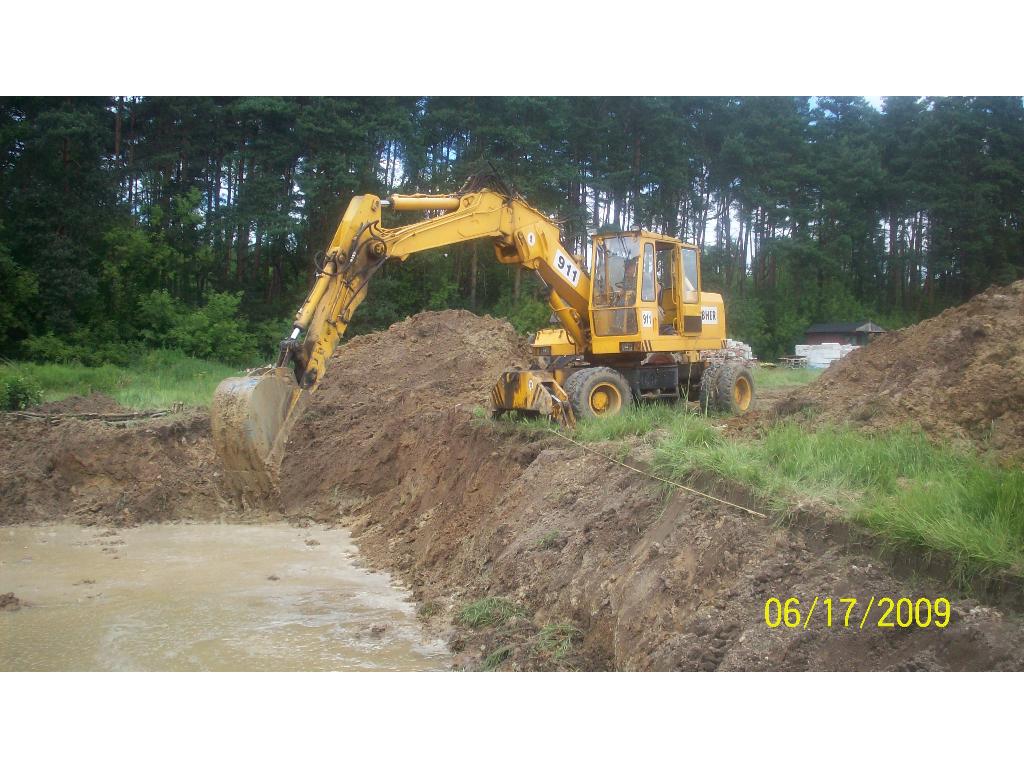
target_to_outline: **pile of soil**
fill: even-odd
[[[0,416],[0,524],[62,520],[79,523],[125,525],[185,518],[210,520],[240,515],[223,497],[218,482],[219,468],[210,439],[209,416],[204,413],[190,413],[179,417],[115,425],[76,419],[62,419],[58,421],[22,419],[12,415]],[[68,408],[92,408],[102,404],[94,394],[87,405],[73,403]]]
[[[45,403],[30,409],[32,412],[53,415],[95,414],[121,414],[129,412],[115,400],[107,395],[97,392],[93,392],[88,395],[74,395],[64,399]]]
[[[281,491],[287,505],[318,504],[322,495],[343,486],[347,492],[373,493],[392,487],[399,479],[433,463],[432,456],[444,448],[448,430],[443,426],[451,411],[461,411],[460,421],[468,421],[476,410],[488,408],[490,390],[504,369],[528,364],[529,349],[508,322],[459,310],[420,313],[383,331],[354,338],[337,350],[322,384],[291,434],[281,473]],[[465,463],[473,464],[474,455],[464,455]]]
[[[792,412],[808,405],[832,421],[849,421],[871,428],[888,428],[908,421],[917,424],[939,439],[965,439],[980,447],[1020,458],[1024,454],[1024,280],[1009,285],[992,287],[966,303],[905,329],[888,333],[833,365],[815,382],[778,405],[776,412]]]

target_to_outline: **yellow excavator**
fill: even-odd
[[[750,409],[755,391],[749,370],[727,352],[724,304],[721,295],[701,291],[700,249],[677,239],[641,230],[593,234],[589,258],[581,260],[562,245],[557,224],[494,176],[472,177],[458,193],[444,195],[396,194],[385,200],[371,194],[353,197],[319,266],[315,283],[298,312],[275,365],[221,382],[215,394],[211,417],[214,443],[232,485],[245,490],[268,490],[274,486],[289,432],[326,373],[328,364],[374,274],[388,261],[403,261],[416,253],[476,239],[490,239],[498,262],[533,270],[550,289],[548,301],[560,327],[539,331],[531,342],[535,360],[530,369],[505,370],[491,391],[491,415],[509,412],[538,415],[570,427],[579,419],[612,416],[634,401],[699,399],[702,407],[740,415]],[[382,211],[419,211],[423,217],[411,224],[389,228],[382,226]]]

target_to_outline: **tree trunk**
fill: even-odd
[[[469,302],[471,309],[476,309],[477,305],[477,285],[478,263],[478,243],[474,240],[471,246],[469,278]]]

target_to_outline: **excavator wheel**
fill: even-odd
[[[700,380],[699,393],[699,401],[701,413],[706,414],[718,410],[717,397],[717,390],[716,385],[718,376],[722,369],[722,365],[714,365],[706,368]]]
[[[627,380],[619,373],[610,367],[593,367],[579,370],[570,375],[566,382],[566,391],[569,396],[570,402],[577,419],[601,418],[618,414],[632,402],[632,393]]]
[[[722,365],[718,370],[713,382],[714,402],[716,409],[724,413],[734,415],[742,415],[748,412],[752,406],[754,394],[754,386],[751,374],[747,368],[738,362],[731,361]]]

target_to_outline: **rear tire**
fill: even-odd
[[[742,415],[749,412],[753,403],[754,393],[754,386],[751,374],[746,367],[735,361],[730,361],[721,366],[715,377],[714,386],[714,401],[716,409],[724,413],[734,415]]]
[[[628,405],[632,403],[632,393],[626,378],[613,369],[606,367],[593,367],[579,370],[570,375],[566,382],[565,388],[577,419],[601,418],[618,414]]]

